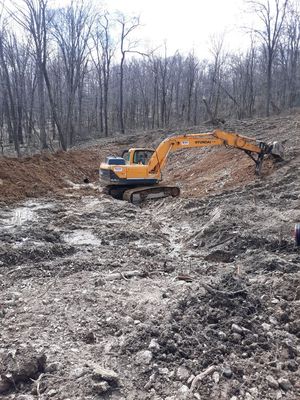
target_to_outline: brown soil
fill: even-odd
[[[0,397],[6,400],[65,400],[69,399],[158,400],[200,399],[205,400],[269,400],[285,398],[291,400],[300,399],[300,254],[291,234],[294,224],[300,221],[300,143],[297,116],[232,122],[224,128],[249,135],[254,133],[264,140],[284,140],[286,149],[286,161],[277,165],[266,162],[262,177],[255,177],[252,162],[241,152],[223,148],[173,154],[165,172],[165,180],[181,185],[182,197],[163,199],[136,206],[103,195],[97,184],[98,163],[106,155],[134,145],[156,146],[168,132],[155,132],[139,136],[96,142],[92,147],[73,150],[67,153],[45,154],[22,160],[1,159],[0,264]],[[84,177],[90,178],[91,184],[83,184]]]

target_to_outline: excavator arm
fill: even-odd
[[[263,160],[265,154],[272,154],[279,157],[279,148],[275,146],[277,150],[274,152],[274,145],[269,145],[263,142],[259,142],[252,138],[233,133],[227,132],[220,130],[216,130],[210,133],[187,134],[183,135],[170,137],[164,140],[157,148],[154,152],[149,162],[148,166],[150,174],[154,174],[161,170],[165,166],[169,153],[182,149],[217,146],[227,146],[240,149],[246,152],[256,164],[256,173],[259,174]]]

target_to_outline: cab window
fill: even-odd
[[[153,153],[153,151],[149,150],[136,150],[134,154],[133,162],[136,164],[140,164],[147,165]]]

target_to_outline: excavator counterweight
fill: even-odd
[[[182,149],[186,149],[219,146],[223,146],[235,148],[242,150],[254,161],[256,166],[255,170],[256,174],[260,174],[263,161],[266,155],[271,155],[275,161],[283,158],[283,149],[280,143],[276,142],[270,145],[252,138],[220,130],[216,130],[208,133],[200,133],[171,136],[162,141],[155,150],[147,148],[134,148],[124,152],[121,157],[108,156],[106,162],[100,164],[100,179],[105,185],[104,192],[115,198],[126,200],[133,203],[139,203],[148,199],[152,199],[170,196],[177,197],[180,193],[180,189],[175,186],[165,186],[161,184],[162,178],[162,170],[167,161],[168,155],[172,152]]]

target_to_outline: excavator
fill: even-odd
[[[162,185],[162,171],[171,152],[183,149],[199,148],[217,146],[223,146],[235,148],[243,151],[254,161],[256,174],[260,174],[265,155],[270,155],[275,160],[282,160],[283,154],[283,150],[282,146],[279,142],[275,142],[268,144],[249,137],[217,129],[212,132],[204,133],[196,133],[171,136],[162,141],[156,149],[144,148],[134,148],[124,151],[121,157],[117,156],[108,156],[105,162],[100,164],[100,181],[105,185],[103,192],[117,199],[125,200],[134,204],[137,204],[149,199],[163,198],[169,196],[176,197],[180,195],[180,189],[176,186]]]

